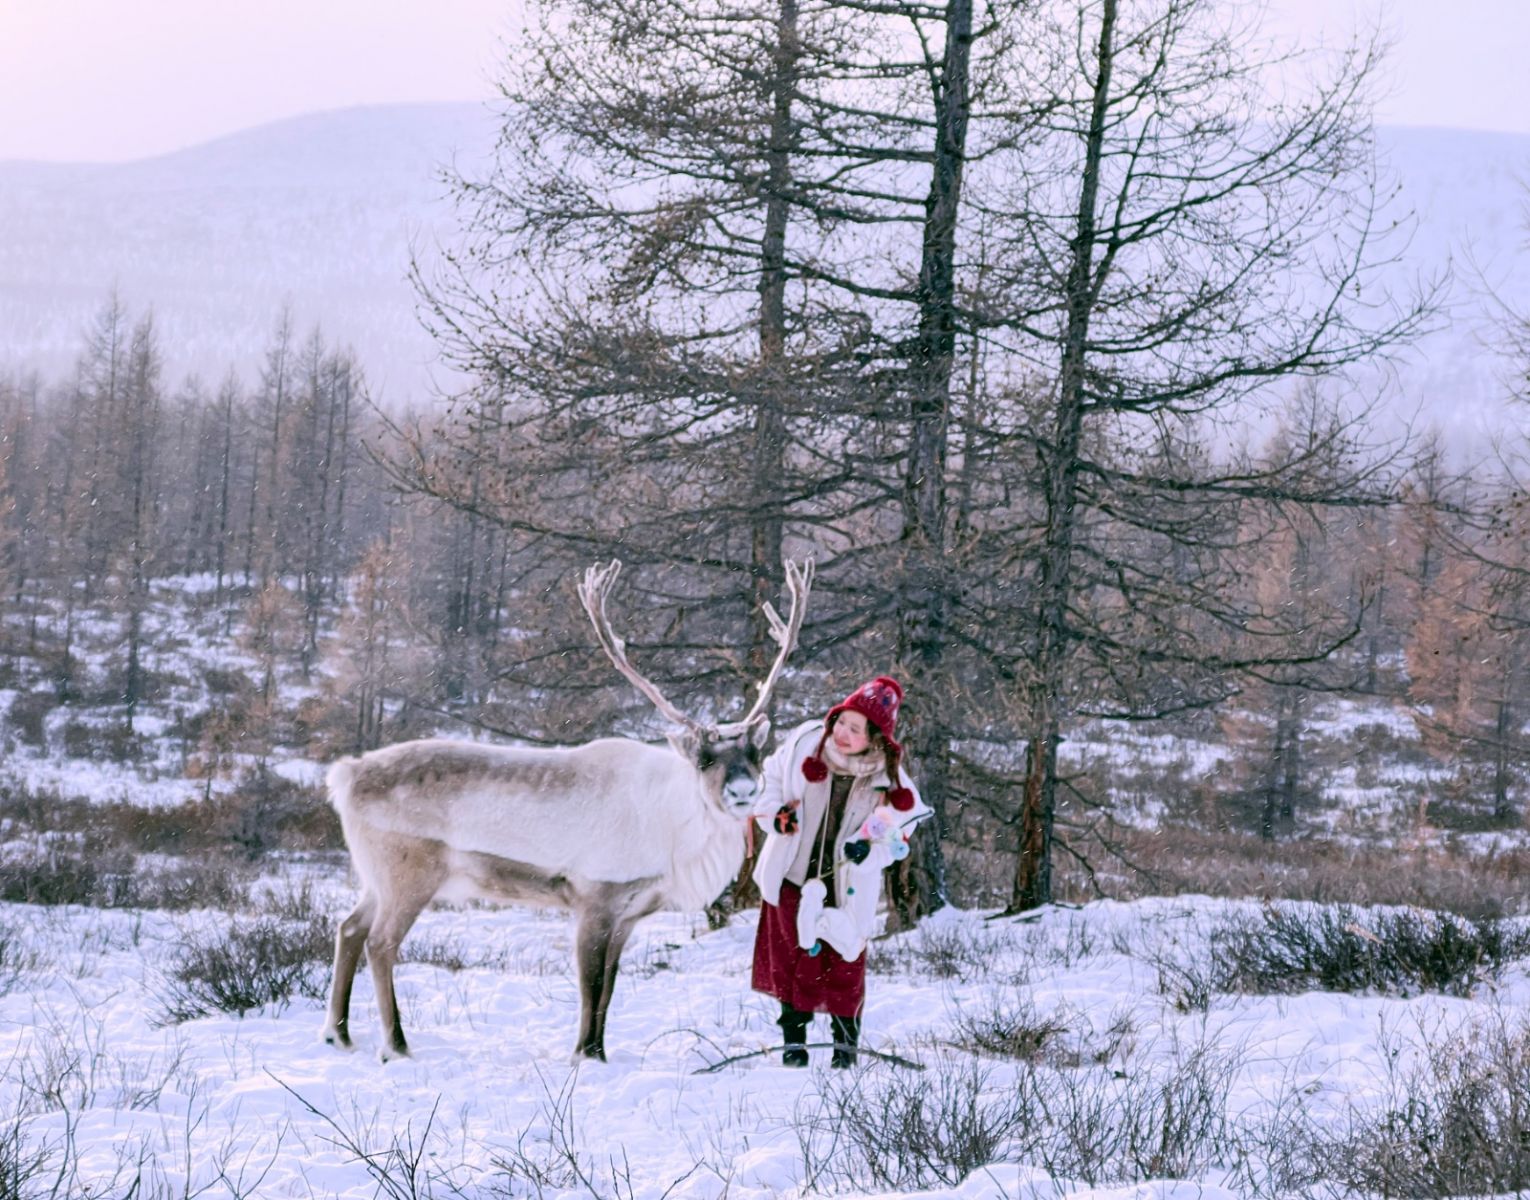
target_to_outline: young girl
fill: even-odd
[[[931,813],[900,766],[901,749],[894,737],[903,688],[891,678],[882,675],[855,690],[822,721],[812,720],[791,731],[765,765],[763,791],[753,812],[767,835],[753,874],[763,898],[753,960],[753,988],[780,1000],[785,1066],[807,1066],[806,1031],[815,1012],[829,1013],[835,1046],[831,1065],[843,1068],[855,1064],[865,989],[865,944],[874,931],[882,869],[907,854],[907,837],[917,823]]]

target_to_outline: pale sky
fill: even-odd
[[[29,158],[69,161],[122,161],[180,149],[230,132],[302,113],[373,103],[480,100],[492,95],[494,55],[519,0],[0,0],[0,159]]]
[[[122,161],[171,151],[247,127],[306,112],[373,103],[484,99],[490,96],[496,48],[521,4],[516,0],[0,0],[0,160]],[[1273,28],[1309,41],[1335,37],[1381,11],[1396,44],[1387,72],[1393,88],[1377,112],[1382,122],[1530,133],[1530,3],[1521,0],[1361,0],[1267,0]]]

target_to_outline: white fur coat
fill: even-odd
[[[854,788],[838,830],[830,831],[835,858],[836,906],[826,908],[823,884],[812,880],[804,887],[798,922],[800,943],[808,950],[818,938],[826,942],[848,961],[859,957],[875,930],[882,871],[894,861],[894,843],[905,840],[917,823],[932,814],[901,766],[896,786],[883,769],[868,777],[869,788]],[[778,810],[790,801],[804,802],[809,788],[822,789],[826,804],[829,780],[811,785],[802,772],[802,763],[815,751],[824,726],[822,720],[810,720],[789,732],[765,764],[762,790],[753,812],[767,836],[752,875],[765,901],[779,905],[780,888],[798,852],[809,823],[800,821],[798,831],[788,836],[775,831],[773,820]],[[914,795],[914,808],[895,814],[897,828],[891,836],[872,841],[869,855],[860,863],[852,863],[843,855],[846,842],[857,839],[869,819],[888,811],[878,804],[881,794],[894,786],[907,787]]]

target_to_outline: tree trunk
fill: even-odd
[[[1009,911],[1018,912],[1051,902],[1051,850],[1056,808],[1058,746],[1068,650],[1067,613],[1073,585],[1072,570],[1077,482],[1081,451],[1088,333],[1098,285],[1094,268],[1097,202],[1114,45],[1117,0],[1103,0],[1096,75],[1066,290],[1066,312],[1056,413],[1050,448],[1044,448],[1046,520],[1040,565],[1038,642],[1035,665],[1036,682],[1028,698],[1030,740],[1021,812],[1019,853]]]
[[[333,548],[331,573],[327,592],[333,600],[339,597],[339,582],[345,570],[345,564],[342,560],[345,534],[346,497],[351,429],[351,404],[353,383],[351,364],[347,361],[339,373],[336,385],[340,405],[341,419],[335,468],[335,494],[334,521],[331,533],[331,541]]]
[[[257,511],[259,490],[260,452],[259,442],[252,441],[249,502],[246,517],[246,542],[243,568],[244,586],[247,592],[252,590],[255,548],[257,539]]]
[[[793,109],[800,47],[798,0],[780,0],[775,43],[772,50],[773,98],[770,138],[766,155],[766,201],[759,274],[759,364],[752,451],[754,481],[751,528],[749,641],[746,659],[746,687],[762,684],[776,651],[764,605],[773,604],[782,582],[783,512],[778,500],[785,468],[786,433],[780,403],[786,383],[786,237],[790,213],[791,158],[794,138]],[[748,854],[731,888],[708,909],[708,919],[715,927],[731,913],[755,906],[760,897],[751,877],[755,855]]]
[[[124,718],[129,733],[133,730],[136,711],[143,694],[142,660],[143,620],[148,604],[149,576],[154,507],[153,489],[154,449],[159,435],[156,354],[151,325],[147,320],[135,330],[131,353],[126,412],[129,423],[126,467],[130,489],[127,568],[128,580],[127,597],[128,617],[127,658],[123,692]]]
[[[1289,706],[1284,706],[1282,744],[1280,763],[1280,783],[1279,830],[1288,836],[1294,831],[1294,813],[1300,785],[1301,769],[1301,722],[1297,704],[1294,700]]]
[[[800,45],[798,23],[798,0],[780,0],[775,43],[772,49],[773,97],[771,125],[766,160],[766,200],[759,275],[759,369],[756,393],[753,456],[755,479],[751,540],[751,612],[747,664],[750,680],[758,684],[770,667],[775,649],[763,605],[772,603],[780,585],[783,532],[782,512],[777,501],[785,465],[785,429],[779,402],[786,379],[786,237],[790,211],[791,157],[794,139],[793,110]]]
[[[1510,799],[1510,780],[1509,741],[1514,724],[1511,718],[1511,705],[1506,693],[1498,701],[1496,714],[1494,748],[1494,780],[1493,785],[1494,819],[1502,824],[1511,821],[1515,814]],[[1504,682],[1508,683],[1506,671]]]
[[[950,407],[956,343],[955,252],[969,113],[969,81],[972,35],[972,0],[951,0],[947,5],[944,56],[935,96],[935,142],[930,186],[926,201],[918,294],[918,330],[914,360],[910,365],[910,451],[903,492],[904,577],[899,604],[899,664],[915,694],[928,697],[927,703],[914,705],[917,716],[908,745],[910,759],[918,764],[920,790],[935,815],[911,844],[911,853],[890,877],[890,896],[896,925],[906,928],[949,902],[942,839],[947,831],[946,799],[949,789],[951,735],[941,700],[950,603],[947,582],[947,475]]]
[[[214,608],[220,607],[223,599],[224,578],[227,564],[227,545],[230,523],[230,489],[232,469],[232,435],[234,386],[232,380],[225,383],[221,398],[223,402],[222,421],[223,442],[221,446],[219,468],[220,477],[216,524]]]

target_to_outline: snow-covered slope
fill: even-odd
[[[1501,354],[1503,303],[1530,314],[1530,239],[1525,182],[1530,176],[1530,136],[1444,129],[1390,128],[1380,130],[1380,151],[1399,188],[1394,205],[1395,214],[1413,214],[1412,236],[1387,274],[1399,288],[1449,269],[1451,283],[1435,328],[1399,360],[1389,411],[1403,418],[1417,412],[1424,423],[1437,426],[1447,443],[1465,450],[1481,450],[1492,438],[1512,433],[1515,426],[1507,400],[1509,364]]]
[[[312,115],[263,126],[164,157],[112,166],[0,162],[0,367],[34,367],[54,376],[70,369],[82,329],[115,284],[133,312],[152,305],[174,370],[219,374],[231,365],[248,373],[257,361],[280,305],[289,300],[300,329],[319,320],[333,340],[352,342],[386,398],[413,396],[424,387],[434,349],[414,318],[414,296],[405,278],[411,244],[452,237],[453,219],[438,170],[455,157],[469,167],[492,147],[495,119],[485,106],[439,104],[371,107]],[[1478,273],[1506,299],[1530,308],[1522,179],[1530,166],[1530,136],[1392,127],[1381,132],[1382,154],[1401,187],[1390,215],[1417,214],[1416,230],[1389,275],[1398,286],[1456,264],[1452,303],[1435,332],[1399,360],[1386,409],[1394,421],[1419,413],[1464,449],[1476,449],[1510,424],[1503,402],[1505,366],[1492,352],[1491,302],[1479,287]]]
[[[643,921],[623,960],[611,1017],[609,1064],[568,1064],[577,1007],[567,918],[524,910],[427,912],[406,946],[398,989],[415,1056],[379,1066],[372,984],[363,972],[354,1005],[359,1052],[347,1055],[318,1044],[322,1002],[311,993],[237,1017],[218,1012],[162,1026],[168,976],[185,967],[187,947],[228,938],[237,920],[222,911],[185,914],[0,905],[15,962],[0,989],[0,1105],[31,1195],[62,1176],[76,1195],[205,1195],[211,1197],[659,1197],[747,1200],[829,1194],[927,1200],[1230,1200],[1243,1195],[1355,1195],[1322,1177],[1360,1171],[1353,1154],[1374,1130],[1396,1128],[1398,1175],[1406,1130],[1421,1137],[1454,1128],[1435,1101],[1459,1095],[1487,1108],[1509,1084],[1427,1081],[1447,1052],[1463,1081],[1508,1061],[1530,999],[1522,963],[1466,997],[1306,991],[1293,995],[1215,994],[1189,1004],[1176,981],[1207,971],[1209,932],[1227,919],[1258,920],[1257,907],[1191,898],[1048,911],[1027,925],[949,909],[873,951],[863,1044],[903,1062],[866,1057],[856,1071],[794,1070],[778,1064],[774,1003],[748,989],[752,914],[711,935],[699,917],[668,915]],[[1014,1039],[1014,1056],[974,1049],[974,1040]],[[315,961],[306,992],[318,993],[328,972]],[[327,907],[341,892],[327,879],[321,888]]]
[[[152,306],[172,370],[218,375],[232,366],[248,374],[268,342],[280,305],[289,301],[300,331],[319,321],[331,341],[352,343],[385,398],[413,395],[423,386],[434,349],[414,318],[413,293],[406,279],[411,243],[426,245],[451,225],[440,169],[456,157],[469,162],[492,142],[493,124],[487,110],[474,105],[437,104],[361,108],[289,119],[166,156],[120,165],[0,164],[0,365],[33,367],[53,376],[67,371],[79,349],[79,334],[115,285],[133,313]]]

